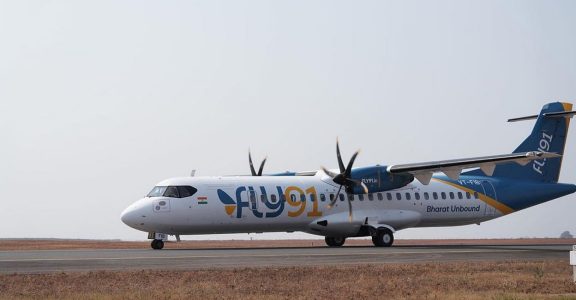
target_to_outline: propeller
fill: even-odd
[[[353,154],[347,166],[345,167],[341,157],[339,142],[337,138],[336,148],[338,162],[340,173],[338,174],[333,172],[329,170],[324,167],[321,169],[329,176],[330,176],[335,183],[340,185],[337,193],[335,197],[329,202],[328,208],[332,208],[336,202],[338,198],[343,187],[348,194],[352,193],[354,187],[358,186],[363,189],[364,193],[368,193],[368,188],[361,180],[351,179],[351,172],[354,162],[360,151],[359,149]],[[352,206],[350,198],[348,198],[349,217],[350,223],[352,220]]]
[[[249,161],[251,173],[252,176],[262,176],[263,169],[266,161],[267,159],[267,157],[264,158],[260,165],[258,173],[256,173],[251,156],[251,153],[249,149]]]

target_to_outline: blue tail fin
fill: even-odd
[[[543,151],[557,153],[563,155],[570,119],[568,116],[556,117],[545,116],[543,114],[563,112],[572,110],[572,104],[556,102],[547,104],[542,108],[532,132],[514,152]],[[562,158],[553,158],[533,161],[524,166],[513,163],[497,166],[493,175],[495,177],[500,177],[553,183],[558,182],[562,162]]]

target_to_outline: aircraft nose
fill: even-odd
[[[134,224],[136,219],[136,213],[132,205],[128,207],[121,213],[121,221],[127,225],[130,226]]]
[[[137,201],[128,207],[121,213],[120,218],[123,223],[135,229],[143,231],[147,230],[146,226],[147,222],[146,221],[150,215],[149,214],[151,211],[151,204],[148,198],[144,198]]]
[[[122,222],[129,226],[133,228],[138,228],[141,224],[146,216],[146,213],[142,210],[145,205],[144,200],[139,200],[126,208],[121,214],[120,218]]]

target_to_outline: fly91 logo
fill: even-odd
[[[549,135],[544,132],[542,132],[542,137],[539,142],[538,146],[539,146],[538,150],[542,152],[546,152],[550,150],[550,145],[553,139],[553,135]],[[534,160],[532,166],[533,164],[533,170],[542,175],[543,173],[542,169],[546,164],[546,159],[541,159],[543,160]]]

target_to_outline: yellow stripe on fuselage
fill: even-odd
[[[479,192],[478,191],[478,196],[480,200],[493,207],[500,211],[501,213],[505,215],[514,212],[514,210],[513,209],[498,201]],[[436,178],[431,178],[435,181],[449,185],[468,193],[474,195],[477,191],[467,188],[457,184]]]

